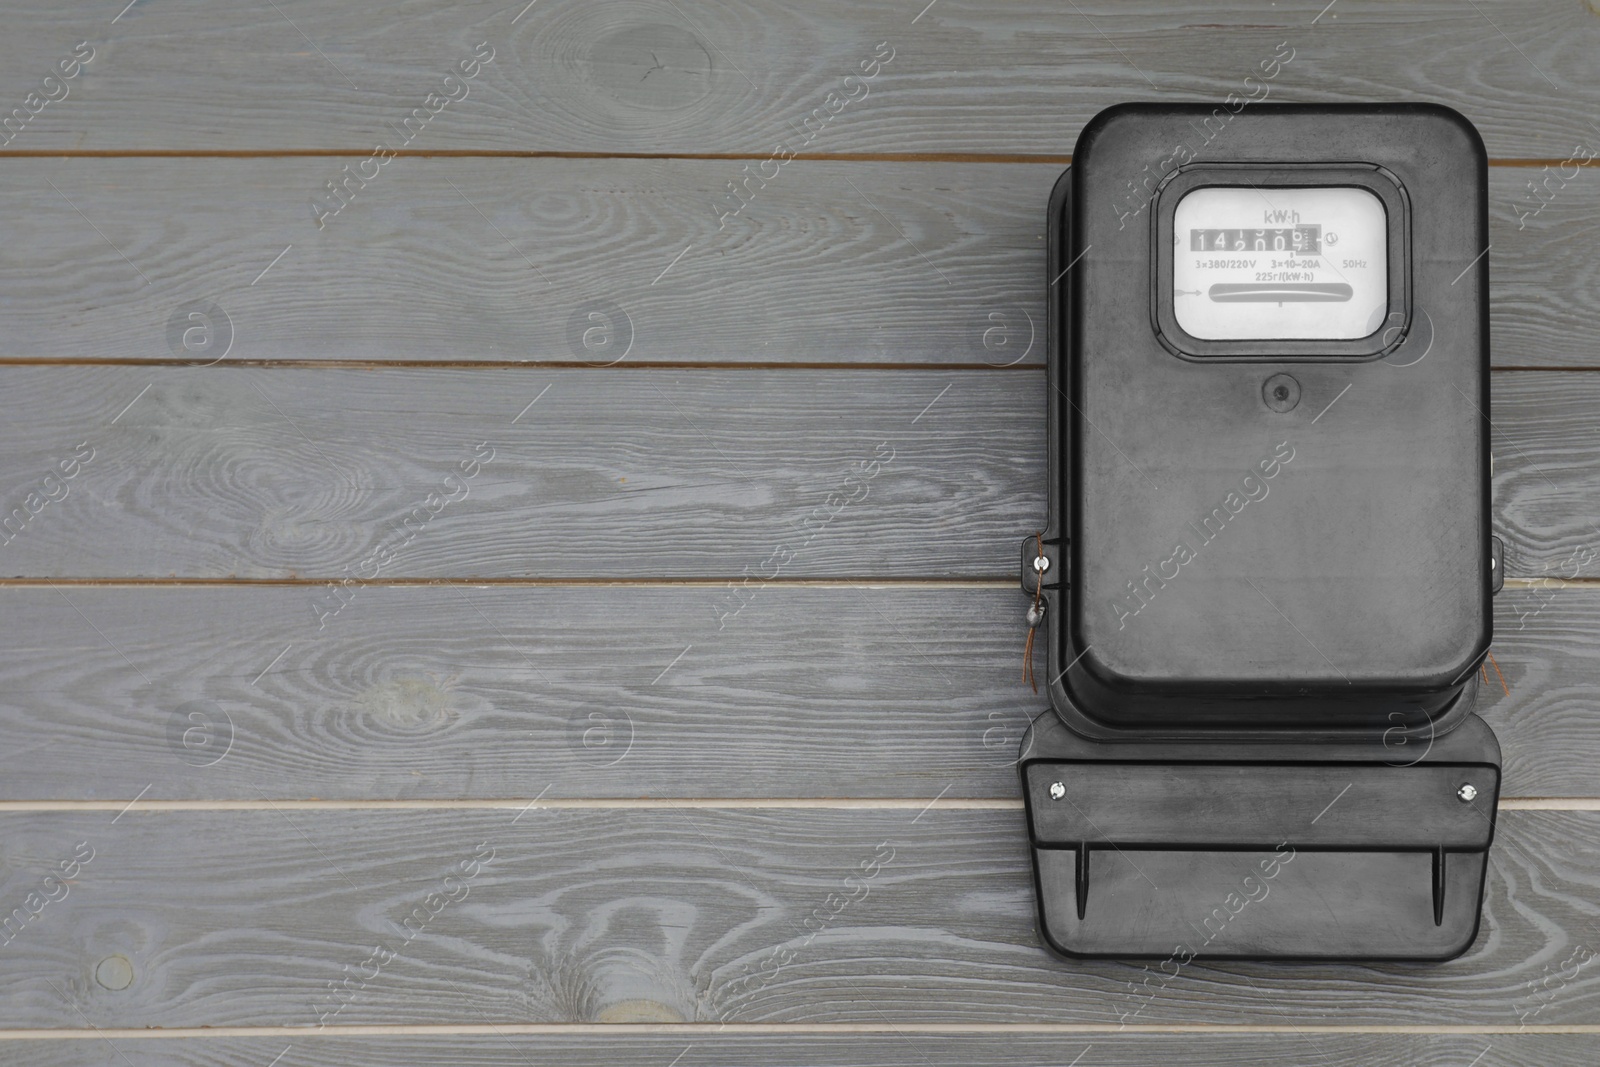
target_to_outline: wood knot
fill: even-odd
[[[134,971],[131,961],[121,955],[111,955],[101,960],[95,968],[95,978],[97,983],[108,990],[119,991],[127,989],[133,983]]]
[[[631,106],[657,110],[672,110],[689,106],[704,97],[710,90],[712,67],[710,53],[697,37],[680,27],[666,24],[647,24],[620,29],[598,40],[588,53],[588,67],[594,84],[611,96]]]

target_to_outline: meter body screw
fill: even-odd
[[[1298,405],[1301,395],[1301,384],[1291,375],[1283,373],[1271,375],[1264,383],[1262,389],[1262,399],[1271,410],[1280,413],[1285,413],[1292,410]]]

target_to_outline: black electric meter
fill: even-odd
[[[1463,952],[1476,937],[1499,784],[1499,745],[1472,707],[1491,638],[1491,596],[1500,587],[1500,544],[1490,533],[1487,156],[1470,122],[1444,106],[1394,105],[1114,106],[1089,122],[1049,203],[1049,513],[1046,529],[1024,539],[1020,563],[1052,708],[1029,729],[1020,761],[1045,942],[1067,956],[1443,960]]]

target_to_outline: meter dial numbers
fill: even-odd
[[[1222,229],[1190,229],[1190,252],[1240,252],[1245,251],[1289,253],[1307,255],[1321,254],[1321,227],[1318,223],[1285,228],[1249,229],[1242,228]]]

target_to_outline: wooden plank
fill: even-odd
[[[0,517],[23,507],[0,570],[5,575],[384,579],[403,577],[940,576],[1006,573],[1014,567],[1015,548],[1043,511],[1042,454],[1042,396],[1018,389],[1027,373],[909,373],[543,370],[522,372],[29,367],[10,370],[0,410]],[[79,452],[89,458],[72,480],[44,480]],[[66,495],[51,503],[34,491]]]
[[[194,0],[130,6],[25,0],[12,6],[0,67],[17,73],[5,108],[18,107],[80,40],[97,48],[63,100],[41,107],[8,150],[366,148],[435,92],[459,92],[441,80],[482,41],[494,47],[494,60],[413,139],[415,148],[616,152],[766,152],[834,92],[859,96],[812,140],[812,151],[1067,153],[1084,121],[1103,107],[1130,99],[1222,99],[1231,92],[1279,101],[1437,100],[1461,109],[1480,126],[1494,156],[1562,157],[1575,137],[1589,137],[1596,87],[1592,61],[1600,31],[1588,6],[1563,0],[1535,0],[1473,12],[1447,0],[1345,0],[1324,16],[1319,3],[1267,6],[1240,1],[1208,6],[1203,16],[1162,2],[1103,2],[1073,7],[1037,0],[994,6],[975,0],[942,0],[938,5],[834,0],[783,12],[712,0],[664,8],[631,0],[542,0],[534,12],[497,0],[430,5],[374,20],[357,9],[301,2],[237,11]],[[845,81],[881,40],[895,50],[866,93]],[[1284,41],[1294,58],[1259,89],[1262,67]]]
[[[1026,724],[1047,706],[1020,678],[1023,596],[1007,589],[811,588],[777,585],[762,589],[718,630],[725,590],[704,587],[366,588],[320,631],[310,607],[319,590],[305,587],[0,589],[0,735],[12,740],[1,800],[170,801],[598,799],[635,797],[964,799],[1018,797],[1014,760]],[[1545,591],[1540,600],[1499,599],[1495,653],[1509,693],[1493,671],[1478,703],[1503,745],[1505,797],[1600,796],[1600,731],[1591,712],[1600,699],[1600,589],[1580,587]]]
[[[912,372],[532,369],[527,371],[258,369],[13,367],[0,406],[0,520],[11,517],[0,575],[29,577],[350,579],[469,578],[1013,577],[1019,539],[1038,527],[1044,509],[1044,382],[1039,371]],[[1551,372],[1495,375],[1495,527],[1508,544],[1508,576],[1600,576],[1592,502],[1600,488],[1591,431],[1600,375]],[[483,444],[494,458],[465,483],[455,474]],[[71,480],[45,479],[79,453],[89,458]]]
[[[127,799],[147,788],[147,799],[614,797],[875,797],[1016,796],[1014,761],[1025,724],[1044,707],[1020,678],[1022,595],[1007,590],[779,587],[751,588],[749,602],[717,628],[729,600],[718,587],[367,588],[320,631],[312,607],[318,588],[0,589],[4,615],[16,621],[0,640],[0,735],[19,740],[0,795],[5,799]]]
[[[1494,663],[1479,691],[1478,710],[1494,729],[1502,749],[1504,783],[1510,786],[1507,796],[1600,796],[1600,760],[1586,751],[1594,722],[1592,710],[1600,700],[1600,645],[1592,631],[1600,620],[1600,590],[1589,585],[1542,589],[1506,589],[1495,600]]]
[[[54,896],[5,948],[9,965],[0,974],[0,1023],[9,1028],[404,1025],[437,1022],[627,1022],[988,1023],[1178,1024],[1224,1020],[1237,1025],[1594,1024],[1600,1014],[1600,989],[1582,965],[1593,960],[1600,892],[1600,813],[1508,812],[1501,816],[1481,937],[1462,959],[1439,965],[1279,966],[1195,960],[1161,989],[1163,972],[1120,962],[1056,962],[1037,945],[1024,825],[1020,812],[719,811],[643,808],[605,811],[455,812],[233,812],[7,815],[3,820],[10,876],[0,891],[8,911],[41,885]],[[64,897],[44,878],[91,848]]]
[[[222,307],[232,328],[231,360],[281,359],[806,362],[1007,364],[1043,356],[1044,204],[1060,166],[796,162],[719,229],[719,212],[740,205],[722,186],[742,176],[740,161],[398,159],[319,229],[307,203],[349,159],[13,160],[4,164],[18,218],[10,240],[29,253],[0,265],[10,324],[0,354],[19,358],[213,359],[168,343],[167,322],[176,311],[200,300]],[[1029,316],[1039,332],[1029,355]]]
[[[814,1067],[1064,1067],[1082,1052],[1081,1067],[1134,1067],[1171,1062],[1197,1067],[1282,1066],[1288,1057],[1307,1057],[1299,1062],[1358,1063],[1372,1067],[1462,1067],[1490,1047],[1494,1051],[1480,1063],[1514,1067],[1593,1067],[1593,1036],[1527,1033],[1482,1035],[1196,1034],[933,1035],[903,1032],[899,1035],[761,1036],[707,1034],[579,1037],[498,1035],[361,1038],[293,1035],[280,1038],[129,1039],[118,1034],[114,1053],[101,1038],[12,1041],[3,1047],[13,1067],[53,1067],[72,1055],[72,1062],[126,1062],[127,1067],[236,1067],[240,1064],[267,1064],[283,1052],[275,1067],[298,1067],[334,1063],[352,1067],[407,1067],[448,1063],[464,1067],[665,1067],[682,1054],[681,1067],[747,1067],[751,1064],[805,1064]]]
[[[1593,432],[1596,404],[1600,402],[1600,381],[1590,374],[1518,373],[1493,376],[1490,414],[1495,471],[1492,506],[1493,525],[1507,545],[1506,575],[1542,581],[1600,577],[1600,517],[1596,516],[1594,502],[1600,494],[1600,452]]]
[[[363,360],[953,364],[1001,366],[1044,361],[1044,207],[1061,165],[793,161],[769,183],[753,178],[742,209],[725,189],[746,164],[729,160],[396,159],[320,229],[307,206],[322,184],[354,159],[16,159],[5,162],[10,254],[0,264],[7,328],[0,340],[0,359],[194,360]],[[1546,208],[1525,187],[1539,170],[1498,166],[1491,171],[1494,361],[1497,366],[1596,366],[1593,338],[1600,329],[1600,278],[1589,259],[1600,220],[1600,180],[1553,178]],[[183,316],[216,305],[215,339]]]

